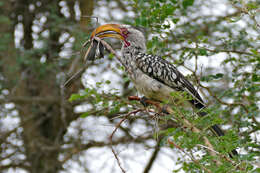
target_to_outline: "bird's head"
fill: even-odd
[[[91,35],[91,38],[95,37],[104,38],[115,38],[121,40],[124,45],[124,47],[129,47],[133,46],[135,47],[139,47],[140,49],[145,51],[146,48],[145,43],[145,38],[142,32],[135,28],[129,25],[119,24],[106,24],[100,26],[93,31]]]

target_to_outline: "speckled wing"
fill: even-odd
[[[174,65],[165,60],[158,56],[150,55],[142,53],[138,53],[136,58],[137,66],[140,70],[152,78],[157,80],[162,83],[172,88],[177,91],[186,91],[193,96],[194,99],[190,101],[195,107],[200,109],[205,107],[203,103],[203,101],[199,94],[193,86],[177,69]]]

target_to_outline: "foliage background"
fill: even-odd
[[[77,80],[68,88],[63,88],[63,83],[83,65],[81,49],[82,45],[96,25],[96,20],[86,16],[98,16],[100,24],[115,22],[129,24],[143,27],[147,38],[148,51],[162,56],[176,65],[193,83],[203,96],[209,106],[208,111],[211,116],[206,118],[193,118],[192,111],[175,108],[201,130],[202,134],[196,134],[182,125],[179,120],[170,121],[176,115],[164,118],[154,118],[145,112],[132,116],[118,128],[112,144],[116,150],[123,167],[129,172],[173,172],[181,172],[259,172],[260,139],[259,135],[260,125],[259,102],[260,78],[260,35],[260,3],[256,0],[249,1],[221,0],[180,0],[140,1],[102,0],[98,1],[82,0],[6,0],[0,2],[0,36],[0,172],[121,172],[110,148],[111,144],[108,138],[123,115],[138,108],[143,108],[140,103],[127,101],[127,96],[136,95],[136,91],[121,67],[111,55],[107,54],[104,59],[96,60],[84,73],[82,80]],[[217,122],[222,125],[228,134],[220,139],[213,136],[206,128]],[[202,136],[207,136],[220,154],[212,157],[203,146]],[[233,148],[239,148],[240,157],[234,159],[234,164],[222,157]],[[175,142],[181,149],[169,145],[168,138]],[[114,49],[121,47],[112,39]],[[217,166],[216,160],[222,163]]]

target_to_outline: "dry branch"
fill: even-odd
[[[130,115],[135,114],[141,111],[142,111],[142,109],[139,109],[135,110],[131,112],[130,112],[124,116],[124,117],[116,126],[114,130],[110,136],[109,138],[110,140],[111,145],[111,149],[117,161],[117,163],[123,173],[127,173],[126,172],[122,166],[120,162],[119,158],[112,145],[113,143],[113,141],[112,140],[114,135],[116,131],[120,126],[123,122],[124,121],[130,116]]]

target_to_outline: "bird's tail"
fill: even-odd
[[[214,125],[210,127],[210,129],[215,135],[220,136],[224,136],[224,133],[218,125]],[[237,153],[236,149],[234,149],[230,152],[232,153],[229,153],[229,155],[232,159],[233,157],[233,155],[238,155],[238,151]]]
[[[211,125],[210,130],[217,136],[223,136],[225,135],[222,129],[216,124],[212,126]],[[200,102],[199,102],[192,100],[191,102],[197,109],[201,110],[205,108],[205,106]],[[238,151],[237,153],[236,149],[233,149],[229,155],[232,159],[234,155],[238,155]],[[202,116],[206,116],[207,114],[206,112],[200,111],[199,110],[198,115]]]

